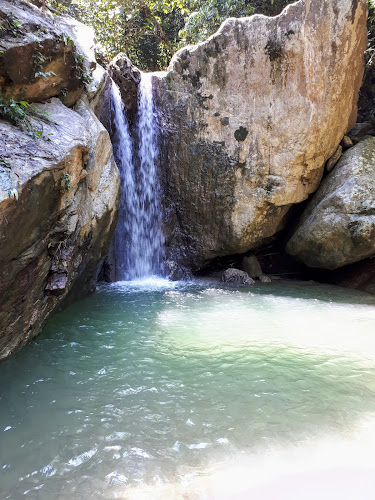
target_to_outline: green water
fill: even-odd
[[[142,485],[159,485],[182,482],[205,473],[209,467],[232,462],[237,457],[268,453],[285,446],[297,446],[326,437],[345,438],[375,414],[375,297],[338,288],[313,284],[285,283],[260,284],[250,289],[222,288],[220,284],[202,281],[187,284],[150,281],[139,285],[122,283],[100,287],[95,295],[74,305],[51,320],[40,337],[0,365],[0,498],[127,498],[127,493]]]

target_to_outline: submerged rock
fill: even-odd
[[[301,220],[295,232],[286,247],[288,253],[296,257],[310,267],[317,267],[329,269],[334,269],[351,264],[375,255],[375,137],[371,137],[362,141],[345,152],[334,169],[323,182],[303,213]]]
[[[367,6],[365,0],[301,0],[289,6],[277,17],[269,18],[261,15],[225,21],[218,32],[201,44],[184,48],[175,54],[168,72],[154,75],[154,91],[160,114],[160,123],[164,136],[160,149],[160,160],[167,218],[164,228],[167,248],[172,255],[179,254],[180,263],[196,270],[215,257],[245,252],[263,243],[285,226],[285,218],[292,204],[301,202],[317,189],[322,177],[326,161],[335,153],[342,138],[355,124],[357,109],[356,105],[363,74],[363,54],[366,47],[366,26]]]
[[[244,271],[238,269],[232,268],[226,269],[223,274],[221,280],[226,283],[230,283],[238,285],[246,285],[251,286],[255,284],[255,281]]]

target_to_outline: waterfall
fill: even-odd
[[[162,211],[160,200],[161,191],[155,163],[158,155],[158,124],[152,94],[152,84],[151,75],[143,74],[138,89],[138,108],[136,132],[136,136],[133,141],[131,137],[119,88],[112,82],[111,110],[112,118],[111,134],[114,148],[115,159],[120,171],[122,191],[119,220],[115,235],[116,280],[129,280],[162,274],[164,255],[163,247],[164,241],[161,229]]]

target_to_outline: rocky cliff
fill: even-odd
[[[2,109],[8,119],[0,121],[0,359],[39,333],[46,320],[65,298],[75,284],[81,294],[87,293],[94,286],[98,266],[107,252],[117,218],[119,197],[119,174],[113,158],[111,143],[107,132],[91,110],[98,98],[98,90],[105,77],[105,72],[95,65],[88,49],[83,48],[73,34],[78,29],[87,34],[87,28],[69,20],[51,16],[26,2],[0,2],[1,31],[0,36],[0,77]],[[15,103],[13,109],[26,111],[22,121],[5,109],[11,103]],[[36,58],[40,61],[39,71],[44,75],[36,75],[34,62]],[[93,39],[92,35],[88,40],[92,56]],[[93,69],[95,78],[91,82]],[[29,103],[45,101],[34,105]]]
[[[260,15],[239,19],[228,19],[216,34],[203,43],[180,50],[174,57],[167,73],[156,74],[154,79],[155,97],[158,103],[163,134],[161,148],[161,168],[165,197],[166,222],[164,227],[169,255],[183,265],[197,269],[215,257],[244,252],[261,245],[283,228],[291,206],[304,200],[319,187],[326,162],[335,152],[343,136],[355,124],[357,99],[363,73],[363,53],[366,47],[366,24],[367,8],[365,0],[301,0],[289,6],[277,17],[269,18]]]

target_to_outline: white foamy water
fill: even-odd
[[[116,230],[115,239],[116,280],[132,280],[162,274],[163,268],[164,253],[163,248],[164,240],[161,228],[162,214],[160,185],[156,165],[158,154],[158,123],[152,93],[152,84],[151,75],[142,74],[138,89],[138,110],[136,126],[136,133],[137,137],[133,145],[120,92],[116,84],[112,81],[112,113],[113,117],[112,136],[116,161],[120,171],[122,191],[119,222]]]

